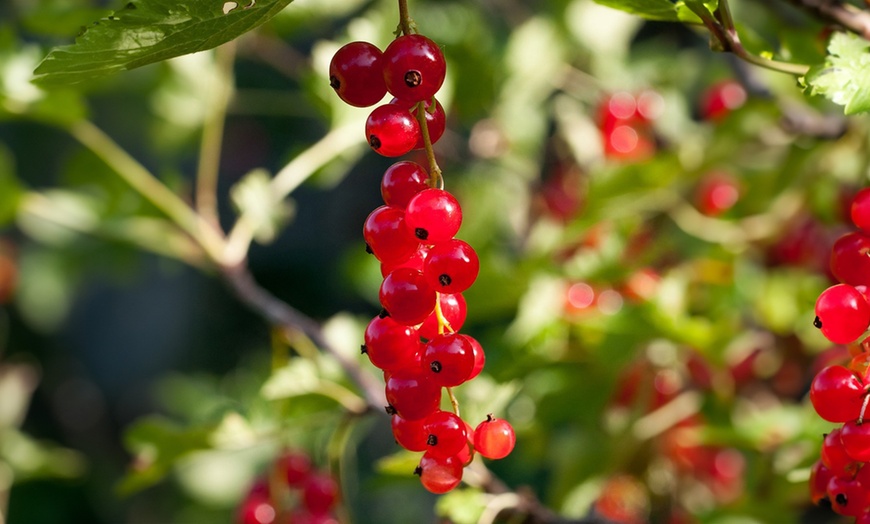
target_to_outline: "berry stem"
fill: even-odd
[[[453,411],[456,416],[461,417],[460,413],[460,409],[458,400],[455,395],[452,387],[447,387],[446,389]]]
[[[437,333],[442,335],[446,330],[450,333],[454,333],[455,331],[451,326],[449,322],[444,315],[441,307],[440,300],[441,293],[436,293],[435,313],[438,324]]]
[[[431,140],[426,119],[426,102],[422,101],[418,103],[415,113],[419,124],[426,154],[429,166],[429,185],[434,188],[443,189],[443,179],[441,170],[436,161],[434,151]]]
[[[862,425],[864,421],[865,412],[868,406],[868,402],[870,402],[870,394],[865,393],[858,419],[857,418],[856,425]]]
[[[400,22],[399,23],[399,29],[403,35],[408,35],[416,33],[416,25],[414,21],[410,16],[407,0],[398,0]]]

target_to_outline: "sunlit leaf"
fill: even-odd
[[[230,196],[236,208],[246,218],[253,229],[256,240],[261,243],[269,243],[274,239],[281,227],[289,221],[293,213],[292,205],[287,200],[275,201],[274,190],[271,185],[271,179],[265,170],[257,169],[247,175],[231,189]]]
[[[837,32],[832,36],[828,46],[829,55],[825,63],[812,67],[803,79],[808,93],[815,95],[821,95],[842,106],[846,115],[861,113],[870,110],[870,51],[870,42],[854,34]]]

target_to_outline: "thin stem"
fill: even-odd
[[[217,48],[216,53],[216,61],[219,80],[213,92],[209,105],[211,112],[204,124],[199,153],[199,162],[196,178],[196,209],[203,219],[219,230],[219,221],[217,192],[220,160],[227,109],[234,89],[233,68],[237,44],[233,41]]]
[[[446,388],[448,395],[454,414],[459,417],[460,416],[460,408],[458,400],[455,395],[452,387],[448,387]]]
[[[441,305],[440,300],[441,292],[436,293],[435,313],[438,325],[437,330],[438,334],[443,334],[446,330],[450,333],[454,333],[455,331],[451,326],[449,322],[444,315]]]
[[[407,0],[398,0],[399,14],[400,19],[399,23],[399,27],[401,34],[406,35],[412,34],[416,32],[416,24],[410,16]]]
[[[442,173],[438,165],[436,160],[426,117],[426,102],[422,101],[417,104],[417,109],[415,114],[420,128],[429,167],[429,186],[443,189],[443,180]],[[431,102],[434,108],[435,101],[433,97]]]
[[[143,166],[101,130],[89,121],[83,120],[71,125],[68,129],[72,136],[98,156],[137,192],[161,211],[199,244],[214,261],[220,262],[224,247],[224,240],[221,234],[205,221],[177,195],[170,190]]]

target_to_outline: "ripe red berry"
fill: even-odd
[[[382,52],[375,46],[367,42],[358,41],[349,43],[340,48],[333,57],[329,65],[330,84],[342,100],[350,105],[358,107],[368,107],[378,102],[385,96],[387,89],[384,80],[384,65]]]
[[[870,236],[858,231],[845,234],[835,241],[831,251],[830,268],[832,273],[840,282],[854,286],[863,285],[870,285]]]
[[[404,213],[400,208],[389,206],[380,206],[370,213],[364,224],[363,236],[368,248],[378,260],[384,263],[390,263],[406,259],[412,255],[420,245],[417,239],[410,234],[405,224]]]
[[[821,449],[820,457],[824,465],[835,475],[845,477],[853,477],[860,465],[856,460],[848,454],[841,437],[842,433],[840,428],[835,428],[824,437]]]
[[[405,225],[416,238],[426,243],[433,244],[453,238],[460,228],[462,217],[461,209],[458,202],[454,196],[445,190],[434,188],[430,188],[416,194],[409,202],[405,211]]]
[[[406,258],[401,258],[381,263],[381,273],[384,278],[394,270],[401,267],[410,268],[422,272],[430,247],[419,243],[416,251]]]
[[[820,417],[830,422],[841,423],[855,420],[859,417],[864,395],[864,387],[860,379],[852,371],[842,366],[834,365],[823,368],[814,378],[810,388],[810,399],[813,406]]]
[[[870,423],[857,424],[857,421],[848,421],[838,430],[842,447],[843,452],[853,461],[864,462],[870,461]],[[833,471],[839,471],[834,467],[826,463],[829,469]],[[832,460],[829,456],[828,463]],[[842,460],[837,461],[842,463]]]
[[[706,120],[721,120],[733,111],[739,108],[746,102],[747,94],[742,85],[735,81],[729,79],[712,85],[702,94],[701,105],[700,109],[701,117]]]
[[[237,515],[237,520],[238,524],[271,524],[276,522],[277,512],[275,507],[267,495],[250,495],[242,502]]]
[[[383,156],[394,157],[403,155],[412,150],[420,138],[420,128],[416,119],[407,111],[397,105],[386,104],[377,107],[370,113],[365,125],[365,131],[368,142],[372,149]]]
[[[479,259],[473,248],[468,243],[454,238],[435,245],[430,251],[424,265],[423,272],[431,286],[439,292],[453,294],[462,292],[469,288],[477,278],[479,271]]]
[[[432,381],[440,386],[449,387],[460,385],[468,379],[474,366],[474,351],[472,343],[466,335],[458,333],[449,333],[436,336],[425,345],[421,360],[422,367]]]
[[[324,472],[318,472],[309,476],[303,488],[303,504],[308,511],[313,514],[323,514],[328,512],[337,503],[339,496],[339,486],[335,479],[329,474]]]
[[[428,99],[435,95],[443,83],[446,71],[446,64],[443,54],[437,44],[425,36],[417,34],[399,36],[384,50],[384,78],[387,90],[397,98],[408,101],[415,102]]]
[[[809,482],[810,497],[813,504],[819,505],[823,499],[827,499],[827,486],[830,479],[835,475],[823,464],[821,460],[818,460],[812,465]]]
[[[470,374],[468,380],[475,378],[483,370],[485,363],[485,353],[480,343],[474,338],[469,336],[468,338],[472,343],[474,358],[474,365]]]
[[[414,420],[408,420],[397,414],[392,416],[391,421],[391,426],[392,432],[398,444],[409,451],[419,452],[428,450],[428,434],[424,427],[425,418]]]
[[[302,486],[310,474],[312,469],[311,461],[306,453],[299,451],[287,451],[277,459],[276,466],[289,486],[294,487]]]
[[[870,232],[870,188],[860,189],[853,199],[850,210],[851,219],[857,227],[866,232]]]
[[[411,198],[419,192],[429,188],[429,176],[425,169],[417,163],[409,161],[401,161],[392,165],[385,171],[381,183],[381,195],[386,204],[402,209],[406,207]]]
[[[437,295],[435,290],[428,284],[422,272],[406,267],[400,267],[391,272],[384,280],[381,285],[379,295],[381,304],[391,317],[400,324],[414,326],[423,322],[434,310]]]
[[[429,100],[424,100],[418,103],[424,104],[424,115],[429,135],[430,144],[434,144],[438,142],[443,135],[446,129],[446,115],[441,104],[434,97]],[[417,116],[418,104],[395,98],[390,103],[405,107],[415,117]],[[413,149],[422,149],[426,146],[421,132],[421,137]],[[434,102],[434,107],[431,103]]]
[[[462,478],[462,465],[456,457],[449,457],[445,458],[433,456],[430,452],[425,452],[415,472],[415,473],[420,476],[421,484],[429,491],[435,494],[441,494],[446,493],[458,486]]]
[[[424,430],[427,434],[427,449],[431,456],[445,458],[455,456],[467,445],[468,437],[465,422],[453,412],[438,410],[424,418]]]
[[[467,314],[467,307],[466,302],[462,294],[450,294],[440,293],[438,300],[442,315],[449,324],[450,330],[455,332],[460,330],[464,324]],[[424,339],[429,340],[438,335],[438,321],[436,313],[434,311],[421,325],[418,330],[420,337]]]
[[[492,459],[500,459],[505,457],[513,450],[516,440],[514,430],[510,423],[503,419],[495,418],[488,414],[487,419],[478,425],[474,432],[474,449],[483,456]]]
[[[866,510],[870,501],[870,495],[865,487],[861,483],[854,479],[846,479],[834,476],[829,481],[827,487],[827,496],[831,503],[831,507],[838,514],[849,516],[858,516]]]
[[[392,371],[411,366],[420,361],[422,345],[416,328],[398,323],[391,317],[377,316],[370,321],[365,331],[365,343],[363,347],[372,364],[381,370]]]
[[[731,208],[738,200],[740,196],[740,189],[736,179],[731,175],[725,172],[712,172],[704,177],[699,183],[696,192],[696,205],[701,213],[708,216],[717,216],[722,214]]]
[[[870,306],[863,294],[854,287],[846,284],[838,284],[828,288],[821,293],[817,300],[815,307],[816,319],[814,323],[830,341],[839,344],[848,344],[858,339],[867,329],[870,324]]]
[[[389,373],[386,381],[385,392],[387,401],[394,412],[408,421],[421,419],[440,408],[441,388],[430,380],[420,367],[415,366]]]

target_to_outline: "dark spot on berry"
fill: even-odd
[[[416,70],[410,70],[405,73],[404,77],[404,81],[407,87],[412,88],[419,86],[422,82],[422,76],[420,72]]]
[[[448,286],[450,285],[452,281],[451,277],[447,274],[443,274],[438,277],[438,279],[439,283],[443,286]]]
[[[381,143],[380,139],[376,136],[374,135],[370,135],[369,139],[369,143],[372,148],[373,149],[377,151],[381,147]]]
[[[421,467],[419,466],[417,466],[414,471],[413,474],[419,476],[421,476],[423,471]]]
[[[391,405],[387,405],[386,407],[385,405],[385,410],[388,415],[396,415],[397,413],[396,409]]]
[[[821,329],[822,327],[822,322],[818,316],[816,316],[813,322],[814,327],[818,328],[816,329]]]
[[[430,446],[436,446],[438,442],[438,440],[437,436],[433,434],[429,434],[427,440],[427,445]]]
[[[836,502],[839,506],[847,506],[848,504],[848,497],[843,493],[839,493],[835,496],[835,500]]]
[[[436,373],[440,373],[442,369],[442,367],[441,363],[437,361],[433,361],[430,365],[430,368],[432,372]]]
[[[390,316],[388,311],[385,309],[383,309],[379,312],[378,317],[382,319],[386,318]]]
[[[340,80],[335,76],[331,75],[329,81],[330,79],[330,85],[334,90],[338,90],[341,86]]]
[[[414,233],[417,238],[421,240],[426,240],[428,237],[428,232],[426,229],[422,228],[416,228]]]
[[[366,345],[362,344],[360,347],[361,354],[365,354],[367,353],[367,349]]]

